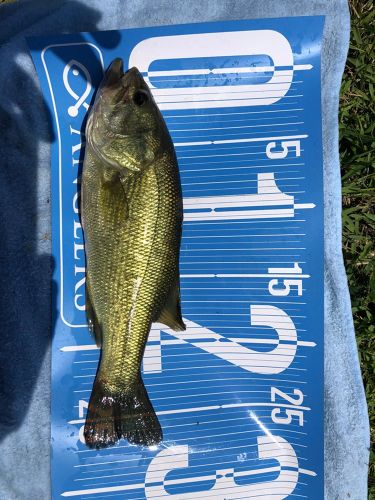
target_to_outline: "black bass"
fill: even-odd
[[[121,438],[138,445],[153,445],[162,441],[162,430],[141,377],[141,363],[152,322],[160,321],[176,331],[185,329],[181,314],[180,298],[179,257],[182,223],[182,201],[180,180],[175,152],[167,127],[147,85],[137,69],[133,68],[124,73],[122,59],[115,59],[110,66],[99,89],[86,126],[86,149],[82,175],[81,216],[84,233],[87,271],[86,276],[86,306],[88,321],[97,343],[102,348],[100,361],[89,404],[84,433],[86,444],[93,449],[113,445]]]

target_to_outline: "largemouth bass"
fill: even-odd
[[[182,222],[182,200],[179,173],[175,152],[167,127],[147,85],[136,67],[123,73],[122,59],[115,59],[108,69],[98,92],[86,125],[86,149],[82,176],[81,215],[84,232],[87,272],[86,277],[86,308],[89,325],[101,350],[101,357],[89,403],[84,432],[86,444],[93,449],[113,445],[122,437],[135,444],[152,445],[162,441],[162,430],[141,377],[141,363],[152,322],[159,321],[176,330],[186,329],[181,316],[179,273],[179,256]]]

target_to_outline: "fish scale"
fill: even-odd
[[[143,114],[132,101],[137,92],[149,89],[136,69],[121,75],[116,66],[109,71],[110,85],[105,83],[101,86],[87,125],[87,145],[83,170],[81,204],[87,266],[87,295],[89,302],[87,310],[96,338],[101,341],[102,350],[100,363],[90,400],[85,429],[86,443],[93,448],[114,444],[121,436],[136,444],[152,444],[161,440],[163,434],[140,375],[140,369],[146,343],[152,322],[159,320],[176,329],[184,329],[181,316],[179,292],[179,255],[182,219],[182,200],[177,160],[168,131],[159,111],[150,94]],[[110,125],[118,127],[118,134],[105,132]],[[112,81],[117,77],[119,89],[117,93]],[[136,118],[134,131],[131,126],[134,114]]]

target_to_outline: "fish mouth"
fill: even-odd
[[[116,58],[111,63],[107,70],[100,86],[106,95],[111,96],[114,105],[128,101],[132,92],[139,89],[147,89],[147,86],[141,74],[137,68],[133,67],[124,72],[123,65],[123,60],[120,58]]]
[[[122,84],[126,86],[139,87],[145,86],[145,83],[141,74],[137,68],[136,67],[132,67],[125,72],[121,78]]]
[[[120,58],[116,58],[110,65],[107,70],[104,78],[103,85],[107,86],[111,86],[116,84],[120,81],[124,74],[123,67],[123,60]]]
[[[123,67],[123,60],[120,58],[115,58],[110,65],[105,73],[104,82],[103,82],[105,86],[111,86],[117,84],[121,82],[121,86],[136,86],[144,83],[143,77],[139,71],[135,66],[131,68],[124,72]]]

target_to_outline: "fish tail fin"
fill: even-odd
[[[88,447],[99,449],[115,445],[120,438],[125,438],[132,444],[147,446],[155,445],[163,439],[162,430],[157,416],[148,395],[141,376],[131,387],[124,391],[109,392],[99,379],[95,381],[88,408],[84,431],[85,442]]]
[[[94,384],[89,403],[84,430],[84,436],[86,444],[89,448],[105,448],[109,446],[113,446],[121,438],[121,406],[120,399],[109,393],[101,382],[97,379]]]
[[[128,392],[121,410],[121,437],[127,439],[129,443],[138,445],[149,446],[157,444],[161,442],[163,438],[162,430],[157,416],[148,395],[142,379],[140,375],[137,381]]]

